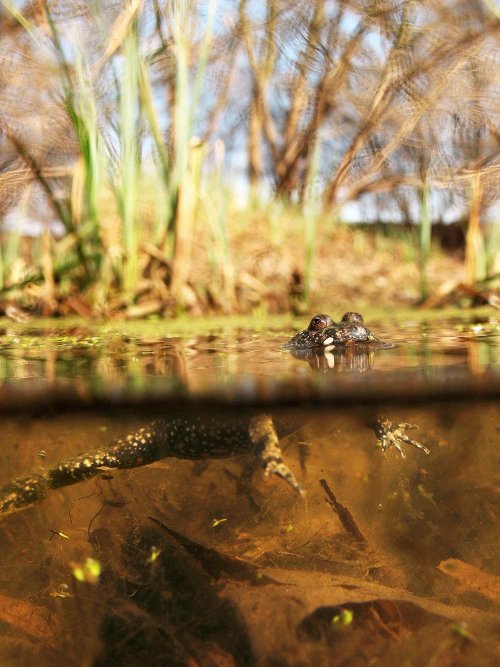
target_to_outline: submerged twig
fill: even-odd
[[[344,528],[351,536],[355,540],[366,546],[368,543],[358,526],[348,508],[339,503],[325,479],[321,479],[320,483],[327,496],[326,502],[330,505],[338,516]]]

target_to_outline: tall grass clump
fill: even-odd
[[[162,20],[171,33],[171,51],[175,65],[171,97],[167,108],[163,107],[151,82],[154,61],[148,44],[158,40],[158,36],[146,35],[150,18],[141,1],[134,0],[125,4],[110,26],[102,20],[102,6],[89,20],[94,23],[93,50],[77,34],[70,40],[66,25],[53,17],[49,2],[44,8],[45,25],[39,25],[8,3],[2,3],[36,44],[42,44],[49,62],[52,54],[57,64],[62,108],[57,112],[67,114],[77,149],[67,176],[67,198],[56,195],[57,187],[47,179],[27,147],[17,140],[18,148],[45,190],[72,243],[65,245],[66,253],[75,253],[75,263],[81,270],[80,286],[90,289],[94,299],[103,303],[118,286],[126,302],[134,301],[141,275],[141,247],[145,241],[154,243],[171,263],[171,293],[179,298],[190,273],[190,248],[199,193],[204,152],[194,134],[203,82],[208,60],[216,2],[210,0],[206,24],[201,27],[194,21],[190,4],[176,0],[167,4],[168,10]],[[141,219],[147,182],[156,183],[153,219]],[[102,46],[95,52],[95,42]]]
[[[173,171],[172,195],[176,203],[176,212],[171,237],[173,268],[171,287],[172,294],[178,301],[182,301],[182,292],[188,280],[191,267],[191,250],[197,204],[200,190],[203,148],[200,142],[193,133],[200,101],[202,83],[208,60],[217,0],[210,0],[208,7],[208,16],[194,74],[194,82],[190,82],[190,69],[191,47],[193,36],[189,39],[193,27],[190,23],[189,5],[181,0],[174,0],[172,10],[173,39],[176,62],[175,99],[173,121],[173,140],[175,164]]]

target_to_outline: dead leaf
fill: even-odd
[[[442,572],[456,581],[459,588],[466,590],[477,592],[494,601],[500,601],[500,579],[492,574],[486,573],[479,569],[463,561],[454,558],[450,558],[439,562],[438,569]]]
[[[12,597],[0,594],[0,620],[27,634],[36,639],[49,639],[53,637],[53,628],[46,618],[48,614],[47,610],[43,607],[37,606],[25,601]]]

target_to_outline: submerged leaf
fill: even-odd
[[[490,599],[497,601],[500,599],[500,579],[493,575],[485,572],[463,561],[454,558],[450,558],[439,562],[438,569],[442,572],[456,581],[458,587],[463,590],[477,592]]]
[[[42,607],[37,606],[25,601],[1,594],[0,595],[0,620],[25,633],[37,639],[46,639],[52,637],[53,633],[53,627],[46,618],[48,614],[47,610]]]

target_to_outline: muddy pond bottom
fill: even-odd
[[[499,435],[498,402],[477,400],[406,404],[402,402],[322,409],[270,409],[275,424],[288,434],[280,439],[284,458],[306,491],[303,499],[279,478],[264,479],[254,455],[192,461],[170,458],[136,469],[103,471],[94,478],[50,492],[44,499],[0,522],[0,665],[339,665],[384,664],[494,665],[498,626],[499,560],[497,461]],[[44,468],[137,429],[154,416],[156,411],[125,409],[2,416],[2,483],[38,468]],[[430,455],[406,446],[404,461],[394,449],[381,453],[368,423],[380,412],[392,421],[419,424],[412,434],[430,449]],[[255,409],[218,408],[227,420],[255,415]]]

